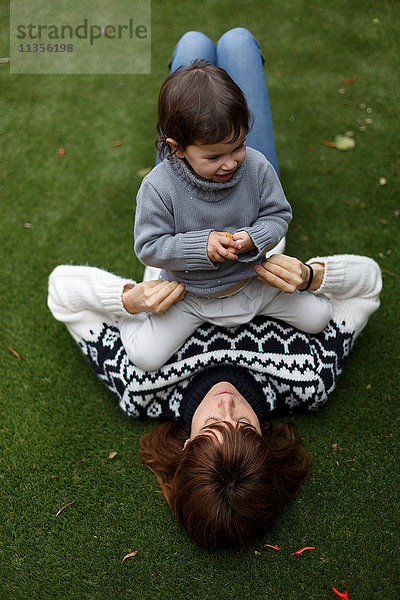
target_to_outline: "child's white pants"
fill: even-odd
[[[123,344],[131,361],[142,370],[154,371],[160,368],[201,324],[206,322],[225,327],[231,327],[249,322],[258,314],[282,320],[307,333],[317,333],[324,329],[331,317],[331,304],[324,298],[307,292],[301,293],[286,294],[261,282],[256,278],[252,278],[248,284],[232,295],[222,298],[204,298],[187,292],[184,298],[174,304],[165,312],[161,314],[154,313],[122,316],[119,321],[119,327]]]

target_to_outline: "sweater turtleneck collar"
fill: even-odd
[[[248,402],[257,416],[261,427],[266,417],[267,407],[264,393],[262,387],[246,369],[239,367],[227,365],[223,365],[209,368],[199,373],[191,382],[185,390],[180,408],[180,416],[190,434],[192,420],[194,413],[208,391],[217,383],[222,381],[226,381],[232,384]]]
[[[197,197],[203,199],[210,201],[217,201],[221,200],[229,194],[232,187],[236,186],[242,176],[246,161],[236,169],[231,178],[226,182],[215,182],[210,180],[206,180],[200,177],[189,167],[184,159],[173,156],[169,162],[171,167],[179,179],[184,188]]]

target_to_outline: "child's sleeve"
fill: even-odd
[[[267,251],[275,247],[278,243],[285,235],[292,217],[292,212],[291,207],[285,196],[284,192],[279,179],[274,169],[270,163],[266,162],[259,175],[259,187],[260,207],[257,220],[251,226],[240,228],[249,234],[257,250],[250,253],[244,253],[238,256],[239,260],[243,262],[251,262],[263,257]]]
[[[183,270],[214,270],[218,268],[209,258],[207,254],[207,243],[211,229],[181,233],[176,234],[173,211],[161,197],[152,185],[144,179],[137,195],[137,201],[134,231],[134,249],[137,256],[142,263],[146,265],[174,271]]]

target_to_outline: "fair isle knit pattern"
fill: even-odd
[[[248,324],[228,329],[205,324],[197,330],[163,368],[154,373],[141,371],[130,362],[122,345],[118,328],[105,323],[98,337],[89,341],[80,340],[79,345],[97,376],[116,397],[122,410],[129,416],[176,420],[180,419],[180,407],[184,390],[194,375],[204,368],[221,364],[235,365],[247,368],[264,389],[267,412],[272,416],[299,410],[312,410],[322,405],[332,393],[354,341],[354,336],[346,327],[331,320],[325,330],[318,335],[305,334],[280,321],[263,317],[258,317]]]
[[[55,268],[49,279],[48,305],[54,317],[65,325],[88,359],[95,373],[116,397],[123,411],[130,416],[143,416],[175,420],[179,419],[183,392],[194,376],[209,366],[224,364],[246,367],[264,389],[267,412],[271,415],[298,410],[312,410],[323,404],[332,393],[354,342],[371,316],[378,308],[382,281],[379,267],[371,258],[352,255],[310,258],[310,263],[324,263],[323,280],[316,294],[328,298],[332,306],[332,318],[327,327],[317,336],[303,333],[281,321],[259,316],[250,323],[227,329],[205,324],[198,329],[159,371],[150,373],[141,371],[130,362],[121,341],[118,325],[119,317],[127,314],[122,301],[122,294],[126,285],[133,282],[96,268],[84,266],[61,265]],[[133,318],[146,318],[143,314]]]

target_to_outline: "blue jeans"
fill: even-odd
[[[175,47],[171,63],[171,72],[175,71],[179,66],[190,65],[195,59],[203,59],[225,70],[242,90],[254,119],[253,126],[246,138],[247,145],[260,151],[272,163],[279,176],[271,114],[263,66],[263,61],[258,43],[249,31],[243,28],[234,28],[223,35],[215,46],[207,36],[199,32],[191,31],[184,34]],[[161,161],[157,157],[156,164]]]

